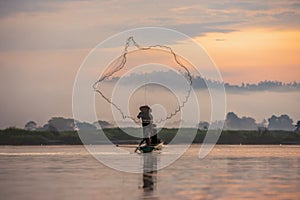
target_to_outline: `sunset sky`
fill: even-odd
[[[4,1],[0,0],[0,89],[1,93],[0,112],[0,128],[14,125],[22,127],[28,120],[34,120],[41,124],[46,122],[52,116],[72,117],[72,89],[77,71],[88,52],[100,42],[113,35],[132,28],[152,26],[170,28],[181,32],[191,37],[206,49],[208,53],[219,68],[224,81],[232,84],[251,83],[257,83],[264,80],[275,80],[288,83],[293,81],[300,82],[300,4],[299,0],[281,1],[226,1],[139,1],[135,0],[115,1],[70,0],[66,1],[50,0],[41,1],[35,0],[18,0]],[[300,99],[299,93],[293,93],[294,99],[285,112],[293,117],[294,121],[300,118],[300,104],[295,102]],[[270,117],[271,111],[263,113],[254,113],[249,110],[240,111],[241,101],[236,108],[230,101],[228,107],[241,115],[251,115],[260,119]],[[280,104],[289,98],[288,94],[279,94]],[[274,114],[282,114],[283,110],[274,110]],[[274,108],[278,106],[275,102]],[[273,93],[270,98],[274,98]]]

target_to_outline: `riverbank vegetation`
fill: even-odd
[[[8,128],[0,131],[0,145],[81,145],[83,141],[90,144],[106,144],[108,140],[116,144],[136,144],[139,142],[142,135],[142,130],[139,128],[127,128],[123,129],[115,128],[111,128],[103,129],[103,131],[97,130],[91,130],[81,131],[80,134],[76,131],[63,131],[59,132],[45,131],[36,131],[13,128]],[[300,144],[300,133],[291,131],[267,131],[263,132],[255,131],[237,131],[223,130],[217,143],[220,144]],[[190,142],[189,136],[195,136],[192,143],[202,143],[207,133],[207,130],[200,130],[189,128],[180,129],[182,133],[178,134],[178,129],[171,129],[163,128],[158,133],[160,138],[167,144],[171,142],[174,143],[186,143]],[[176,137],[176,140],[172,139]]]

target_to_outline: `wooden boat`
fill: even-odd
[[[146,145],[137,147],[137,148],[136,152],[139,153],[150,153],[154,151],[162,150],[164,146],[163,142],[160,143],[156,145],[149,145],[151,146]]]

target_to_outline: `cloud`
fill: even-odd
[[[272,1],[272,3],[267,3],[259,1],[239,1],[205,2],[191,1],[187,2],[179,1],[175,1],[171,4],[166,2],[160,2],[158,7],[156,2],[144,1],[139,2],[135,1],[124,1],[116,3],[109,1],[88,1],[74,0],[62,1],[56,0],[52,1],[48,0],[44,1],[32,0],[23,1],[21,0],[13,0],[9,1],[0,1],[0,24],[2,28],[0,32],[0,36],[1,50],[34,50],[57,49],[90,48],[111,35],[128,29],[147,26],[164,27],[174,29],[184,33],[192,37],[204,35],[211,32],[226,33],[235,31],[239,31],[245,27],[254,26],[279,27],[299,27],[299,4],[295,1],[288,1],[283,3],[280,1]]]
[[[233,1],[217,1],[215,2],[210,4],[209,7],[209,8],[214,9],[219,9],[223,10],[224,9],[228,10],[233,9],[252,10],[267,10],[271,8],[271,4],[268,4],[262,1],[239,1],[241,2]]]
[[[170,28],[171,28],[184,33],[192,37],[204,35],[207,33],[212,32],[225,33],[237,31],[237,30],[232,28],[228,28],[228,26],[229,26],[240,23],[242,21],[219,21],[219,22],[199,23],[181,24],[175,25],[171,25]]]
[[[95,0],[62,0],[64,1],[58,0],[42,0],[44,1],[36,0],[8,0],[10,1],[4,0],[0,0],[0,18],[7,17],[14,15],[21,14],[19,13],[29,14],[40,13],[55,12],[63,9],[66,7],[66,3],[71,2],[69,3],[80,2],[91,2]],[[107,1],[102,1],[102,3]]]
[[[294,3],[292,3],[287,5],[287,7],[294,9],[300,9],[300,3],[298,2]]]
[[[275,13],[271,16],[273,17],[273,21],[270,22],[270,25],[277,26],[277,27],[284,26],[285,26],[287,22],[293,29],[296,28],[300,28],[300,22],[299,24],[300,15],[298,10],[298,12],[290,11],[285,11],[281,12]]]
[[[59,9],[60,8],[59,3],[61,1],[49,1],[29,0],[25,0],[27,1],[19,0],[12,0],[8,1],[4,0],[0,0],[0,17],[7,17],[13,15],[15,15],[21,13],[28,13],[47,12],[52,12]]]

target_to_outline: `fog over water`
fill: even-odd
[[[0,107],[0,128],[5,128],[11,126],[23,127],[30,120],[36,121],[38,125],[42,126],[52,117],[58,116],[72,118],[72,94],[71,83],[68,91],[66,87],[58,87],[56,83],[51,80],[52,87],[48,87],[50,83],[46,83],[47,87],[43,87],[43,85],[36,85],[34,81],[29,81],[24,85],[20,83],[14,90],[7,88],[5,84],[0,84],[0,88],[6,93],[2,97]],[[272,81],[274,82],[263,82],[259,84],[248,84],[239,85],[225,84],[227,99],[227,112],[233,112],[240,116],[245,116],[255,118],[257,123],[267,120],[273,115],[288,114],[293,120],[295,124],[300,118],[300,92],[298,83],[292,83],[288,85]],[[137,116],[139,105],[148,104],[154,106],[153,112],[154,118],[161,118],[178,106],[177,97],[173,94],[175,93],[181,101],[186,93],[187,85],[173,80],[180,75],[167,71],[161,72],[155,71],[150,74],[136,74],[124,79],[124,84],[118,86],[119,88],[118,92],[114,94],[114,100],[121,104],[129,103],[129,111],[131,116]],[[200,112],[200,121],[210,121],[211,113],[211,101],[208,90],[205,87],[205,79],[194,77],[193,89],[197,98],[193,99],[198,101]],[[111,122],[119,121],[120,123],[124,123],[120,115],[116,112],[116,119],[113,118],[111,106],[99,96],[95,95],[95,108],[99,119]],[[175,89],[173,92],[166,88],[158,85],[147,83],[148,80],[159,80],[163,79],[167,83],[171,84]],[[106,82],[101,88],[111,97],[116,80],[112,80]],[[127,101],[123,100],[129,86],[141,84]],[[185,126],[195,126],[193,120],[193,114],[189,116],[185,116],[183,120]],[[180,113],[167,123],[171,125],[181,120]],[[195,107],[184,107],[188,110],[195,113]],[[96,122],[94,118],[91,117],[83,121]],[[94,93],[91,86],[91,93]],[[92,79],[90,85],[94,82]],[[18,78],[14,81],[18,82]],[[217,82],[213,84],[221,84]]]

